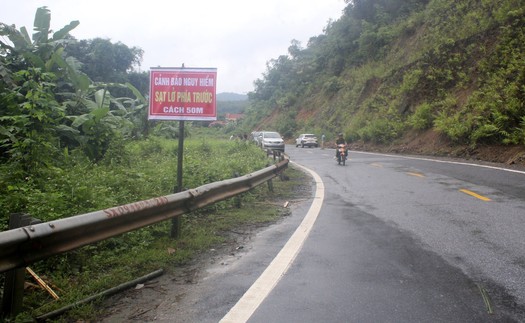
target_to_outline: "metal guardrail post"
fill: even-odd
[[[21,312],[23,301],[23,296],[25,276],[25,268],[15,268],[5,273],[5,279],[2,303],[0,314],[0,317],[4,317],[13,316]],[[31,215],[20,213],[14,213],[16,214],[11,214],[9,222],[9,229],[13,229],[27,226],[40,221],[36,221],[29,216]]]
[[[274,191],[273,183],[272,179],[269,179],[267,183],[268,187],[268,189],[272,194]]]
[[[284,153],[279,150],[272,149],[271,151],[274,163],[279,163],[283,161],[284,159]],[[267,183],[268,187],[268,189],[272,194],[274,191],[273,179],[269,179]],[[279,175],[280,177],[282,174],[282,172],[280,172]]]
[[[242,203],[241,200],[241,199],[240,195],[236,195],[234,198],[235,204],[234,202],[235,206],[235,207],[240,208]],[[232,178],[237,178],[241,175],[238,172],[234,172]]]

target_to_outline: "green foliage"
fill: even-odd
[[[470,135],[471,142],[476,143],[485,138],[489,138],[493,136],[499,132],[499,128],[493,124],[490,124],[486,123],[474,129]]]
[[[275,124],[275,128],[281,135],[281,136],[290,138],[294,136],[296,131],[297,125],[295,118],[295,116],[291,114],[288,114],[287,116],[279,118]]]
[[[184,171],[188,174],[194,174],[184,184],[185,187],[194,187],[234,177],[234,174],[240,175],[244,175],[251,172],[255,169],[260,169],[266,167],[265,153],[249,141],[235,140],[227,142],[204,138],[202,141],[192,141],[187,145],[185,145],[185,166]],[[222,158],[217,158],[217,156],[226,156]]]
[[[323,85],[323,90],[325,94],[329,97],[336,93],[342,88],[342,84],[339,78],[337,77],[332,77],[326,81]]]
[[[0,41],[1,46],[8,55],[2,55],[1,65],[13,71],[23,70],[29,67],[39,68],[46,72],[54,72],[60,76],[65,71],[58,68],[56,64],[56,58],[62,56],[64,45],[71,41],[67,34],[79,25],[79,21],[73,21],[68,25],[56,32],[50,38],[49,36],[52,32],[50,25],[51,15],[47,7],[42,7],[37,9],[34,22],[34,32],[31,39],[26,28],[22,26],[19,30],[0,22],[0,35],[5,36],[10,40],[11,44]]]
[[[423,130],[428,129],[432,126],[434,118],[433,111],[433,106],[428,103],[424,103],[418,106],[413,114],[409,116],[407,122],[410,127],[417,130]]]
[[[522,57],[525,50],[523,43],[525,34],[523,25],[524,17],[516,18],[512,17],[505,26],[499,28],[497,40],[492,44],[480,45],[466,45],[464,51],[469,54],[458,55],[457,50],[452,53],[443,52],[440,56],[449,58],[440,66],[441,71],[447,71],[448,75],[444,83],[436,78],[432,79],[443,86],[451,81],[461,88],[460,93],[472,86],[473,81],[467,76],[475,71],[475,75],[483,71],[482,75],[475,80],[476,87],[469,90],[470,94],[465,103],[452,105],[441,109],[440,104],[433,104],[439,114],[435,121],[436,129],[445,134],[454,141],[468,143],[475,145],[480,142],[489,143],[520,144],[524,142],[520,125],[521,119],[525,113],[524,104],[525,93],[524,89],[525,79],[523,72],[525,66]],[[462,57],[473,55],[481,58],[476,61],[476,67],[463,68],[466,62]],[[493,48],[487,53],[487,47]],[[427,74],[427,78],[436,74]]]
[[[127,72],[132,70],[135,65],[140,65],[143,54],[143,50],[136,47],[131,47],[119,42],[113,43],[108,39],[95,38],[88,40],[81,40],[72,44],[67,47],[68,54],[75,57],[80,61],[83,62],[82,71],[88,75],[94,82],[118,82],[123,83],[127,81]]]
[[[457,142],[465,140],[469,133],[471,128],[471,120],[467,119],[463,114],[459,113],[455,113],[451,115],[444,111],[440,111],[438,115],[434,121],[434,125],[437,130],[447,135],[452,140]]]
[[[493,71],[488,73],[481,83],[479,89],[473,92],[463,110],[470,113],[479,120],[474,126],[470,139],[473,144],[479,141],[499,141],[506,144],[521,144],[525,143],[523,135],[522,121],[525,114],[525,63],[522,58],[525,51],[525,29],[523,25],[525,18],[523,16],[518,19],[513,20],[511,26],[502,28],[501,42],[495,46],[494,52],[479,63],[484,70]]]
[[[153,138],[147,140],[125,144],[112,144],[103,158],[96,165],[82,155],[72,156],[59,167],[40,168],[39,173],[28,177],[20,167],[15,169],[13,165],[2,165],[0,181],[3,185],[0,191],[1,218],[5,228],[9,214],[23,212],[28,213],[42,220],[47,221],[114,206],[165,195],[172,193],[176,181],[177,153],[177,141]],[[230,178],[235,174],[243,175],[266,166],[265,154],[250,142],[240,141],[223,141],[212,139],[195,140],[187,139],[185,144],[184,163],[184,186],[193,188],[205,184]]]
[[[81,40],[68,44],[66,49],[67,55],[74,57],[83,64],[78,69],[95,82],[110,83],[131,83],[143,93],[149,92],[149,74],[146,72],[138,72],[134,71],[134,67],[139,67],[144,53],[143,50],[137,47],[129,47],[121,42],[113,43],[108,39],[95,38],[88,40]],[[112,89],[114,97],[131,96],[130,88],[122,87]]]
[[[0,70],[3,76],[0,82],[0,102],[2,109],[0,132],[0,158],[14,164],[19,163],[27,174],[38,171],[38,167],[44,167],[55,158],[60,150],[60,142],[58,136],[65,114],[65,108],[57,98],[56,94],[60,88],[58,84],[63,82],[62,78],[69,71],[67,62],[62,57],[63,45],[68,43],[67,33],[78,25],[78,22],[72,22],[49,37],[52,32],[50,28],[50,13],[45,6],[37,10],[35,17],[34,34],[30,37],[25,26],[18,30],[0,22],[0,35],[5,36],[9,39],[10,43],[0,41],[1,54],[0,59]]]
[[[411,93],[416,89],[421,77],[423,73],[424,72],[420,69],[413,69],[409,71],[403,76],[403,80],[399,90],[401,94],[406,94]]]
[[[0,102],[4,104],[3,113],[0,119],[2,123],[0,127],[0,148],[12,162],[23,164],[27,171],[37,168],[41,164],[47,162],[56,155],[58,148],[56,137],[57,127],[64,116],[64,109],[54,98],[55,81],[53,73],[44,73],[40,68],[32,68],[12,74],[16,84],[12,89],[6,89]]]
[[[244,113],[248,105],[248,101],[246,100],[240,100],[236,101],[217,101],[217,111],[219,118],[224,116],[227,113]]]
[[[283,108],[287,108],[294,105],[297,101],[297,99],[294,94],[290,93],[285,93],[285,94],[276,100],[277,105]]]
[[[377,143],[384,144],[388,144],[394,139],[398,138],[403,128],[403,124],[400,122],[395,122],[386,118],[375,118],[374,120],[368,121],[366,125],[357,131],[359,138],[365,141],[371,141]]]
[[[23,163],[27,169],[48,164],[49,159],[63,158],[72,150],[80,148],[94,161],[100,161],[113,141],[133,137],[138,138],[149,132],[149,125],[145,121],[146,101],[143,95],[129,83],[123,84],[108,83],[113,79],[107,79],[105,83],[93,83],[86,74],[80,71],[81,66],[87,66],[68,54],[65,48],[75,48],[75,40],[67,33],[77,26],[79,22],[73,22],[49,36],[52,32],[50,28],[50,11],[44,7],[36,10],[34,32],[31,42],[25,26],[19,30],[0,23],[0,35],[6,35],[11,42],[1,42],[0,71],[4,76],[0,85],[0,102],[3,106],[2,123],[0,127],[0,157],[13,162],[17,160]],[[141,51],[137,49],[128,49],[124,44],[116,44],[115,48],[120,60],[129,61],[120,63],[116,61],[111,63],[124,72],[130,67],[131,61],[138,62],[141,56]],[[111,96],[110,89],[115,93],[127,93],[133,95],[135,99]],[[80,58],[91,57],[83,52],[77,51]]]
[[[360,36],[358,41],[359,45],[358,56],[360,56],[362,61],[375,60],[381,59],[387,54],[388,46],[396,35],[393,33],[396,31],[388,27],[380,27],[365,22],[363,25],[363,30]]]

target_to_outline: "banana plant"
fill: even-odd
[[[73,135],[82,148],[85,154],[93,161],[98,161],[104,156],[112,140],[116,137],[132,137],[135,125],[130,119],[130,115],[145,109],[145,99],[132,84],[126,84],[97,84],[90,87],[90,93],[82,98],[82,103],[88,110],[88,112],[80,115],[69,116],[68,119],[72,122],[70,127],[63,126],[63,130],[68,130],[69,134]],[[137,97],[136,99],[126,98],[113,98],[108,87],[128,87]],[[96,85],[103,88],[95,89]]]
[[[34,67],[45,69],[46,72],[50,72],[54,64],[52,56],[62,49],[68,43],[75,40],[69,36],[69,32],[79,25],[79,21],[72,21],[58,31],[53,33],[51,38],[49,37],[52,32],[50,28],[51,13],[47,7],[41,7],[36,10],[34,25],[34,32],[30,38],[26,27],[22,27],[18,31],[14,25],[10,26],[4,23],[0,23],[0,36],[6,36],[10,40],[12,44],[10,44],[0,41],[2,47],[11,52],[19,55],[23,58],[25,63]]]

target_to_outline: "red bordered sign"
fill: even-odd
[[[148,119],[169,120],[217,120],[216,105],[216,86],[217,68],[152,68],[150,71],[150,95]]]

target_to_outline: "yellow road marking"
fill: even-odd
[[[376,163],[371,163],[373,164],[369,164],[374,167],[380,168],[384,167],[380,164]]]
[[[424,175],[420,173],[408,172],[406,173],[409,175],[419,177],[423,177],[421,178],[425,177]]]
[[[464,193],[472,196],[484,201],[491,201],[491,199],[487,197],[483,196],[469,190],[465,189],[458,190]]]

